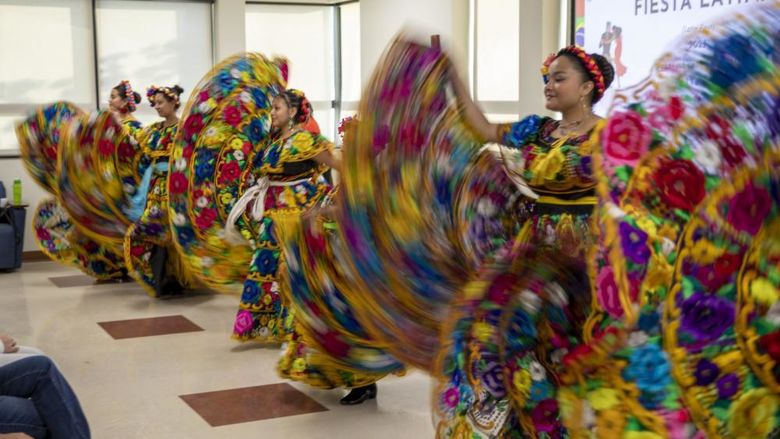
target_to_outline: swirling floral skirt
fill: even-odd
[[[171,239],[171,231],[168,216],[168,203],[165,186],[166,178],[157,178],[152,185],[145,209],[140,219],[131,225],[128,229],[124,239],[124,257],[129,275],[134,279],[153,297],[182,294],[183,290],[197,285],[198,283],[185,265],[179,252],[175,247]]]
[[[53,198],[41,201],[33,217],[33,226],[36,241],[43,252],[53,260],[69,266],[77,267],[86,274],[99,280],[120,279],[126,275],[125,265],[120,251],[104,245],[99,244],[80,233],[76,227],[70,220],[64,209]]]

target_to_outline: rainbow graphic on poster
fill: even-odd
[[[580,47],[585,47],[585,0],[576,0],[575,4],[574,25],[574,44]]]

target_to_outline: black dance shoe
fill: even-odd
[[[180,296],[184,295],[186,289],[175,279],[170,279],[163,284],[158,290],[158,297],[163,298],[168,298],[173,297]]]
[[[366,401],[377,397],[377,388],[376,384],[370,384],[370,385],[359,387],[354,388],[345,396],[339,402],[343,405],[356,405],[361,404]]]

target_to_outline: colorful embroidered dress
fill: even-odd
[[[475,298],[460,308],[449,328],[450,340],[442,360],[443,385],[438,400],[438,435],[460,437],[532,436],[537,437],[718,438],[775,437],[780,425],[780,389],[778,383],[778,269],[778,151],[780,140],[777,31],[780,26],[780,2],[773,2],[684,38],[677,47],[690,47],[689,41],[708,41],[702,50],[666,53],[646,81],[618,93],[607,119],[595,132],[592,143],[593,177],[596,183],[598,206],[594,213],[592,243],[586,259],[594,299],[589,303],[576,303],[588,283],[581,278],[582,267],[559,254],[552,260],[533,242],[516,248],[508,260],[487,267],[479,282],[467,287],[465,296]],[[678,65],[693,66],[678,70],[667,68]]]
[[[331,188],[323,176],[327,168],[313,159],[322,152],[331,150],[333,144],[323,137],[297,127],[288,137],[274,140],[256,152],[251,161],[253,167],[246,175],[248,185],[255,185],[244,196],[255,188],[260,188],[252,203],[263,203],[262,216],[256,217],[255,205],[250,206],[239,221],[239,231],[249,241],[254,250],[254,255],[246,278],[234,329],[234,337],[244,340],[253,339],[265,342],[285,342],[277,370],[281,377],[303,382],[319,388],[358,387],[375,382],[382,376],[356,373],[339,367],[318,351],[309,347],[296,322],[295,313],[290,306],[291,294],[288,283],[282,283],[280,267],[284,264],[284,254],[278,241],[277,226],[278,221],[298,222],[302,213],[322,200]]]
[[[321,273],[315,274],[316,269],[312,259],[326,259],[325,263],[332,263],[335,255],[325,249],[324,239],[334,239],[331,223],[319,216],[302,229],[297,227],[302,222],[300,215],[296,218],[288,217],[277,219],[276,230],[283,247],[286,273],[282,277],[282,289],[289,303],[284,325],[288,337],[277,370],[282,377],[324,389],[361,387],[378,381],[390,373],[401,375],[405,372],[403,365],[385,352],[362,331],[346,304],[346,297],[331,280],[335,280],[336,266],[329,274]],[[320,275],[326,276],[319,281],[310,282],[301,278]],[[312,237],[311,233],[323,233]],[[354,365],[357,358],[359,366]]]
[[[573,435],[594,429],[601,434],[634,437],[666,437],[753,438],[777,437],[780,427],[780,321],[777,317],[780,306],[779,247],[780,188],[780,43],[780,2],[770,2],[708,26],[706,32],[685,37],[677,47],[692,47],[689,43],[707,41],[704,50],[677,50],[660,59],[647,80],[618,93],[607,120],[597,134],[600,147],[593,151],[599,201],[597,244],[588,261],[599,305],[606,311],[603,320],[590,326],[588,349],[571,356],[559,402],[568,412],[567,426]],[[686,64],[692,68],[668,71],[665,66]],[[607,333],[624,343],[610,341]]]
[[[254,251],[243,290],[234,328],[234,337],[243,340],[255,339],[272,343],[284,341],[286,332],[283,327],[287,312],[284,307],[278,279],[278,272],[281,259],[281,250],[274,234],[274,220],[277,215],[298,215],[316,203],[330,190],[330,186],[321,175],[327,168],[314,161],[314,156],[331,149],[331,143],[321,136],[297,128],[285,138],[271,140],[267,145],[259,149],[250,157],[251,169],[243,175],[247,186],[264,185],[260,196],[254,199],[253,204],[263,202],[262,217],[255,219],[250,212],[245,212],[239,222],[239,231],[249,241]],[[226,178],[233,168],[228,164],[221,171],[222,178]]]
[[[99,280],[122,279],[126,274],[125,264],[121,252],[115,250],[113,246],[102,245],[89,238],[79,231],[59,202],[54,199],[40,201],[33,217],[32,223],[35,234],[35,238],[42,252],[52,259],[65,265],[76,267],[86,274]]]
[[[164,289],[171,283],[178,289],[194,285],[181,260],[177,249],[172,246],[168,207],[168,172],[171,149],[177,129],[177,125],[165,126],[163,122],[157,122],[148,127],[130,132],[138,143],[138,153],[133,155],[123,154],[123,160],[132,160],[132,166],[128,168],[133,175],[123,175],[125,180],[140,182],[135,190],[133,202],[126,212],[134,222],[127,230],[124,239],[124,256],[129,274],[146,289],[151,296],[157,297],[167,293]]]
[[[551,273],[556,273],[549,265],[567,263],[585,273],[585,254],[592,246],[589,223],[595,203],[595,183],[591,167],[591,147],[588,134],[567,138],[554,139],[551,135],[559,123],[547,117],[530,116],[517,123],[499,125],[500,143],[512,149],[502,152],[507,172],[520,175],[539,196],[537,200],[524,198],[519,202],[516,219],[521,230],[510,245],[514,251],[500,252],[465,289],[465,297],[485,297],[458,310],[450,329],[451,339],[439,361],[441,376],[437,403],[438,433],[443,436],[480,435],[487,437],[523,437],[522,431],[533,431],[532,422],[541,412],[554,421],[557,417],[554,411],[556,380],[552,374],[562,368],[560,350],[577,341],[591,302],[586,277],[571,279],[565,290],[548,274],[533,265],[534,261]],[[545,309],[545,291],[554,292],[565,306],[552,312],[526,315],[514,322],[512,346],[503,346],[497,337],[501,332],[502,302],[513,297],[506,291],[513,291],[523,284],[523,299],[530,308]],[[500,377],[505,374],[518,374],[524,392],[533,392],[533,398],[526,399],[520,411],[513,410],[511,390],[504,387]],[[548,437],[559,437],[563,432],[562,425],[552,422]],[[513,354],[513,364],[502,366],[500,355]],[[533,390],[529,388],[532,378],[538,380]]]
[[[253,152],[267,143],[271,125],[270,109],[273,97],[282,92],[286,83],[286,61],[279,59],[271,60],[257,53],[244,53],[222,61],[198,83],[182,112],[181,129],[172,153],[173,166],[169,179],[169,204],[174,241],[192,273],[198,276],[200,282],[215,290],[231,294],[240,294],[254,251],[246,240],[228,240],[225,233],[228,216],[246,186],[243,177],[250,175],[244,172],[252,167]]]
[[[142,125],[140,121],[139,121],[133,116],[129,114],[122,115],[121,122],[122,126],[129,132],[133,135],[142,129]]]
[[[549,245],[569,256],[580,259],[584,257],[584,251],[591,247],[589,220],[595,201],[595,182],[592,175],[591,146],[588,142],[589,133],[570,138],[554,138],[551,133],[558,127],[558,122],[548,117],[531,116],[517,123],[499,125],[500,143],[516,150],[505,155],[507,172],[519,174],[540,197],[537,201],[524,198],[520,203],[519,220],[524,226],[517,239],[518,243],[532,243],[536,245]]]
[[[337,223],[330,219],[338,192],[337,186],[319,203],[303,214],[277,216],[274,229],[285,259],[280,275],[282,288],[292,314],[285,322],[289,334],[286,348],[278,368],[281,376],[321,388],[358,387],[374,383],[390,373],[404,374],[404,366],[382,349],[382,345],[371,338],[358,323],[349,291],[342,288],[346,285],[343,267],[336,255],[344,250],[344,242]]]
[[[62,191],[60,181],[67,176],[66,170],[70,168],[69,163],[60,163],[60,156],[63,149],[68,147],[70,125],[75,121],[79,122],[87,116],[78,108],[68,102],[59,102],[38,109],[27,119],[18,126],[16,132],[20,143],[23,161],[28,171],[44,189],[53,194],[55,198],[42,200],[34,213],[32,222],[36,241],[43,252],[52,259],[61,263],[77,267],[90,276],[103,280],[123,277],[125,273],[121,250],[115,243],[91,238],[90,230],[82,224],[76,224],[63,206],[63,197],[72,201],[69,205],[80,204],[80,200],[68,191]]]

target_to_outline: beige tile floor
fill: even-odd
[[[422,373],[412,372],[404,377],[389,377],[379,383],[379,399],[353,408],[338,405],[342,391],[319,391],[297,383],[292,385],[325,406],[329,411],[212,428],[180,399],[179,395],[282,382],[274,372],[279,350],[238,343],[229,338],[237,297],[206,293],[189,298],[163,301],[151,299],[134,283],[79,286],[58,289],[48,278],[77,275],[78,271],[50,262],[27,263],[17,272],[0,274],[0,330],[14,335],[22,344],[39,347],[55,359],[79,396],[96,439],[198,438],[430,438],[434,436],[429,404],[432,380]],[[117,340],[112,339],[96,322],[173,315],[182,314],[205,330],[200,332]]]

